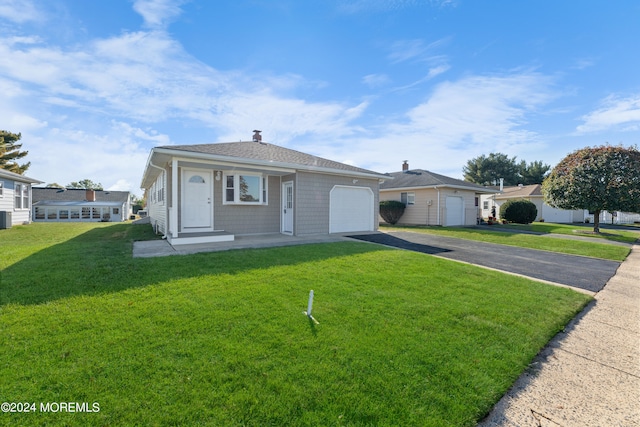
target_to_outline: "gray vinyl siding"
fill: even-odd
[[[294,186],[294,206],[295,210],[294,225],[295,235],[329,234],[330,206],[330,190],[337,185],[360,187],[369,187],[374,193],[374,207],[375,211],[374,218],[378,217],[379,202],[378,191],[379,181],[374,179],[358,179],[355,184],[352,177],[304,172],[298,172],[296,182]]]
[[[11,221],[13,225],[27,224],[31,222],[31,194],[29,200],[29,205],[25,208],[15,209],[15,192],[16,182],[11,180],[5,179],[1,181],[4,183],[3,190],[3,194],[0,198],[0,211],[6,211],[11,213]],[[31,192],[31,185],[24,183],[19,183],[22,185],[28,185],[30,194]]]
[[[214,180],[214,228],[238,235],[280,233],[280,207],[281,179],[277,176],[267,176],[267,182],[268,192],[267,197],[268,201],[267,205],[228,205],[223,204],[223,178],[218,181]]]
[[[0,198],[0,211],[7,211],[13,213],[14,207],[14,191],[15,185],[14,181],[4,180],[0,179],[3,184],[3,194]]]
[[[167,221],[167,209],[169,197],[169,193],[167,190],[170,173],[170,168],[165,167],[165,194],[164,201],[156,201],[151,202],[151,195],[147,193],[147,201],[148,215],[150,218],[151,224],[158,233],[164,234],[169,232]]]

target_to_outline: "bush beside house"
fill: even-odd
[[[393,225],[397,223],[402,216],[404,212],[405,208],[405,204],[399,201],[390,200],[380,201],[380,216],[389,224]]]
[[[528,200],[521,199],[519,200],[509,200],[500,206],[500,217],[504,220],[511,222],[522,224],[528,224],[533,222],[537,216],[537,209],[534,203]]]

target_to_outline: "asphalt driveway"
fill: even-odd
[[[594,292],[600,291],[615,273],[620,264],[619,262],[555,253],[544,251],[431,235],[422,233],[402,232],[391,232],[361,235],[351,235],[347,237],[356,239],[424,253],[492,268],[543,280],[554,282]]]

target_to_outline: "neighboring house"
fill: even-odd
[[[33,187],[33,220],[40,222],[119,222],[127,220],[131,212],[131,192],[76,189],[46,188]]]
[[[281,233],[291,235],[306,235],[377,230],[379,182],[389,177],[378,173],[271,144],[263,143],[259,131],[255,131],[252,142],[244,142],[154,147],[150,153],[141,184],[146,196],[148,216],[156,231],[163,234],[172,245],[233,240],[235,235]]]
[[[12,225],[27,224],[32,220],[31,215],[32,185],[43,183],[41,181],[1,169],[0,168],[0,223],[4,228],[8,228]]]
[[[476,184],[452,178],[425,170],[417,169],[410,170],[406,160],[402,166],[403,171],[388,174],[394,179],[380,185],[380,200],[396,200],[405,203],[406,207],[403,215],[397,223],[403,225],[428,225],[457,226],[476,225],[480,217],[478,205],[480,195],[487,193],[492,193],[496,191]]]
[[[620,211],[610,212],[605,210],[601,212],[600,217],[600,224],[627,224],[640,223],[640,213],[636,213],[624,212]],[[587,212],[585,215],[585,222],[594,223],[594,212]]]
[[[523,199],[528,200],[535,204],[537,209],[537,214],[536,221],[543,220],[547,222],[558,223],[564,223],[583,222],[585,219],[585,210],[565,210],[554,208],[544,202],[540,184],[525,185],[502,187],[504,188],[494,187],[498,190],[497,194],[489,194],[481,196],[481,203],[482,217],[487,218],[492,215],[492,210],[495,205],[496,216],[499,218],[500,206],[508,200],[517,199]]]

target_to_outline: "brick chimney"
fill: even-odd
[[[262,132],[259,130],[255,130],[253,131],[254,133],[253,138],[253,142],[261,142],[262,140],[262,138],[260,134]]]
[[[408,160],[404,160],[403,163],[402,167],[402,171],[404,172],[409,170]]]
[[[90,189],[86,189],[86,200],[90,202],[94,202],[96,201],[96,197],[95,190]]]

